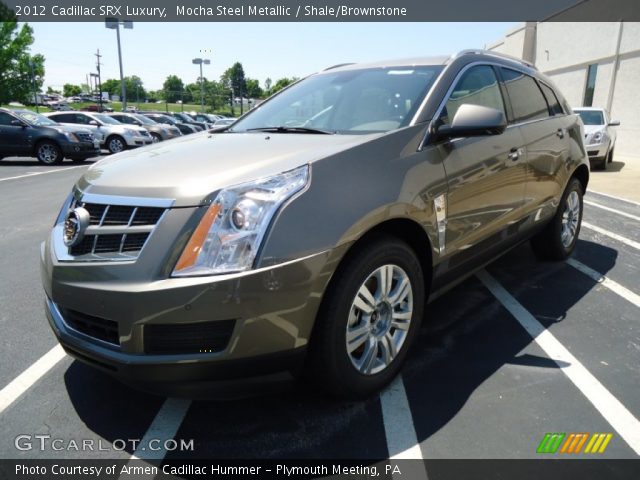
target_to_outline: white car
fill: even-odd
[[[80,125],[92,131],[96,139],[98,139],[102,148],[106,148],[111,153],[118,153],[126,149],[149,145],[153,143],[153,138],[145,128],[133,125],[125,125],[109,116],[100,113],[88,112],[55,112],[44,114],[59,123],[70,125]]]
[[[580,116],[584,124],[585,138],[585,144],[592,169],[606,170],[607,164],[613,161],[614,150],[616,138],[616,130],[610,127],[620,126],[620,122],[611,120],[607,111],[603,108],[589,107],[573,108],[573,111]]]

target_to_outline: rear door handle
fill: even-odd
[[[556,134],[560,139],[564,138],[565,134],[565,129],[563,128],[561,128],[557,130]]]
[[[509,155],[508,153],[508,158],[513,161],[517,161],[519,158],[521,153],[521,149],[515,147],[511,149]]]

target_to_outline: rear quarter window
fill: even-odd
[[[542,90],[545,97],[549,106],[549,111],[551,115],[560,115],[564,114],[563,109],[554,91],[550,87],[543,83],[540,83],[541,90]]]

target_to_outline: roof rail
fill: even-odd
[[[537,70],[537,67],[532,63],[513,56],[493,51],[478,49],[467,49],[459,52],[452,57],[452,59],[458,58],[465,55],[475,54],[479,54],[483,55],[492,56],[509,60],[525,65],[533,69]]]
[[[355,64],[355,62],[346,62],[348,63],[343,63],[334,65],[326,68],[321,71],[326,71],[341,67]]]

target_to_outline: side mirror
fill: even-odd
[[[610,126],[620,126],[620,121],[616,120],[612,120],[607,124]]]
[[[27,125],[23,122],[19,120],[15,119],[10,121],[12,126],[17,126],[25,128]]]
[[[470,104],[463,104],[458,109],[450,125],[443,125],[437,128],[436,134],[438,138],[454,138],[476,136],[497,135],[503,133],[506,128],[507,124],[505,116],[503,112],[492,108]]]
[[[96,120],[92,120],[87,124],[94,126],[99,126],[99,124]]]

